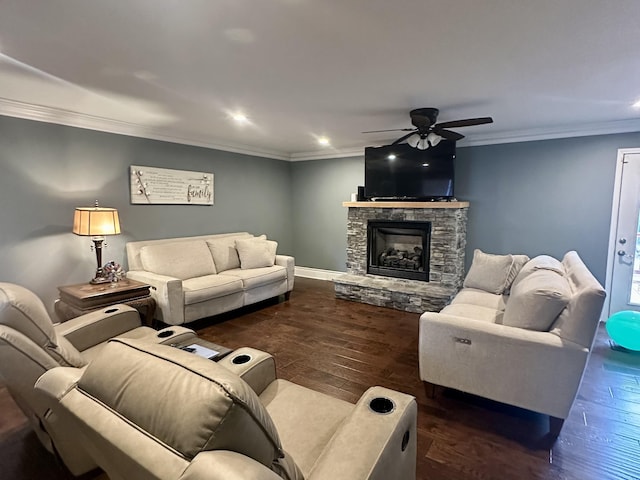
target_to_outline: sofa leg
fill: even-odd
[[[287,291],[284,295],[285,301],[288,301],[290,299],[291,291]]]
[[[552,416],[549,416],[549,426],[550,434],[554,437],[560,436],[559,435],[564,423],[564,419]]]
[[[426,381],[423,381],[427,397],[431,399],[435,398],[436,389],[436,385]]]

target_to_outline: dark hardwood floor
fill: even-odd
[[[331,282],[298,278],[289,302],[269,302],[192,325],[203,338],[234,348],[247,345],[269,352],[275,355],[279,376],[308,387],[353,402],[371,385],[379,385],[403,391],[416,397],[419,405],[417,474],[418,479],[449,480],[508,479],[573,479],[579,480],[640,479],[640,353],[612,351],[604,327],[600,329],[579,395],[558,439],[552,445],[547,436],[548,420],[545,416],[438,387],[435,398],[428,398],[418,375],[418,315],[335,299]],[[73,479],[40,445],[4,389],[0,389],[0,479]],[[85,478],[97,478],[97,473]]]

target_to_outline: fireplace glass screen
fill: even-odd
[[[371,274],[416,280],[429,281],[429,259],[431,222],[393,221],[369,221],[367,228],[367,272]]]

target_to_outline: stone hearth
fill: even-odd
[[[344,202],[343,206],[348,207],[347,240],[347,273],[335,279],[335,290],[337,298],[418,313],[429,311],[438,311],[446,305],[461,287],[464,277],[464,267],[468,202]],[[429,281],[410,280],[367,274],[367,223],[374,220],[382,220],[431,222],[431,236],[429,274]]]

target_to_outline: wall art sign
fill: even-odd
[[[209,173],[130,165],[130,195],[132,204],[177,204],[200,205],[214,205],[214,173]]]

